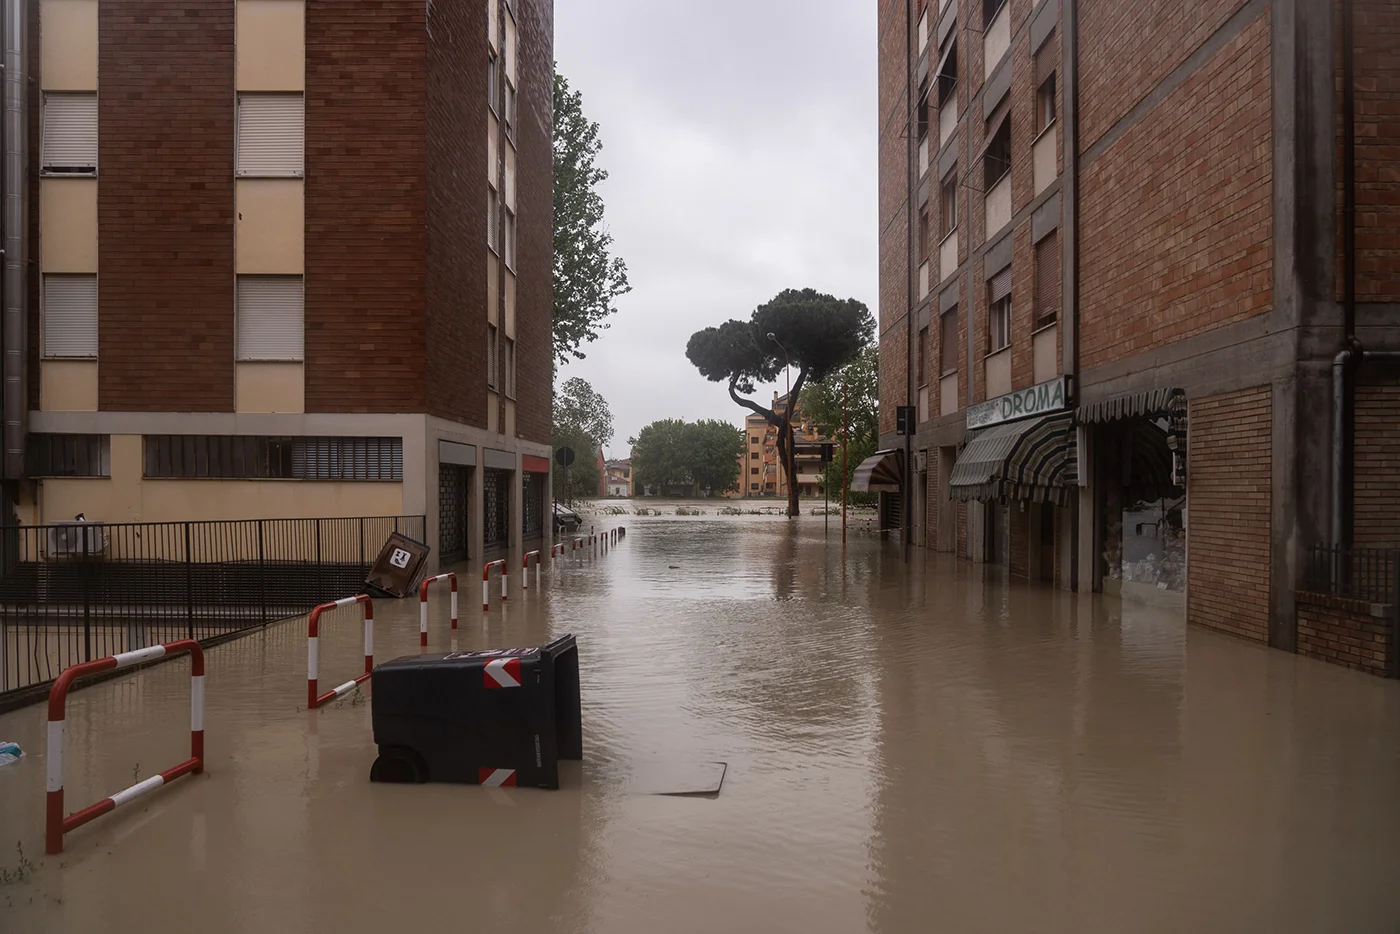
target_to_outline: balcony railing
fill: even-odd
[[[1302,590],[1377,604],[1394,604],[1400,591],[1400,549],[1343,548],[1331,545],[1315,545],[1309,550],[1303,572]]]

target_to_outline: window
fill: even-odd
[[[504,212],[505,217],[504,238],[504,256],[506,267],[514,271],[516,267],[516,220],[515,213],[507,206]]]
[[[942,184],[941,197],[942,237],[946,237],[957,228],[957,179],[955,169]]]
[[[926,368],[926,350],[929,332],[927,327],[920,329],[918,336],[917,355],[917,385],[921,387],[928,384]]]
[[[950,38],[937,74],[938,104],[940,109],[955,98],[957,86],[957,51],[955,38]]]
[[[1007,268],[993,276],[988,285],[989,329],[989,353],[995,353],[1009,346],[1011,338],[1012,315],[1011,294],[1011,269]]]
[[[516,390],[515,341],[508,337],[503,340],[503,353],[502,360],[504,367],[502,382],[502,390],[509,398],[514,398]]]
[[[984,32],[992,22],[1005,4],[1006,0],[982,0],[983,19],[982,20]]]
[[[263,94],[243,93],[238,95],[236,174],[241,177],[302,177],[304,173],[303,147],[304,133],[304,110],[302,94]]]
[[[1056,322],[1060,301],[1060,256],[1057,231],[1050,233],[1035,246],[1035,318],[1037,327]]]
[[[759,453],[756,451],[752,451],[750,454],[750,460],[757,460],[759,457]]]
[[[919,213],[917,234],[918,240],[919,259],[921,263],[928,260],[930,251],[930,222],[928,206],[924,204]]]
[[[277,276],[239,275],[237,279],[237,359],[241,361],[298,361],[303,359],[304,334],[303,281],[301,276]]]
[[[265,479],[402,481],[402,438],[392,437],[285,437],[179,435],[149,435],[144,438],[144,477],[158,479]]]
[[[499,230],[500,199],[496,188],[488,183],[488,213],[487,218],[488,232],[488,247],[499,256],[500,251]]]
[[[95,93],[47,93],[43,97],[41,158],[43,174],[84,175],[96,175],[98,152],[98,118],[97,97]]]
[[[959,325],[957,307],[954,306],[942,314],[940,318],[940,367],[941,375],[947,375],[954,372],[958,369]]]
[[[758,467],[751,467],[751,475],[758,475],[760,471]]]
[[[989,191],[1011,170],[1011,153],[1010,120],[1007,115],[1000,122],[989,141],[983,158],[984,174],[984,191]]]
[[[508,75],[504,83],[505,89],[505,97],[504,118],[507,134],[513,137],[516,123],[516,107],[517,103],[516,90]]]
[[[495,325],[488,324],[487,347],[487,379],[488,389],[498,389],[497,374],[497,360],[498,330]]]
[[[1036,104],[1036,131],[1037,135],[1053,124],[1056,118],[1056,79],[1053,71],[1049,76],[1043,81],[1037,91]]]
[[[54,434],[30,434],[26,441],[26,475],[34,478],[57,477],[110,477],[110,435]]]
[[[492,112],[497,112],[499,106],[498,101],[498,89],[500,82],[500,59],[494,51],[488,50],[488,105]]]
[[[929,106],[930,92],[926,83],[920,86],[918,104],[916,109],[917,117],[917,139],[922,140],[928,135],[930,122],[929,117]]]
[[[41,306],[43,355],[50,358],[96,358],[98,354],[98,299],[97,276],[90,275],[45,274],[42,278]]]

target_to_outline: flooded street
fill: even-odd
[[[445,599],[434,602],[428,652],[538,644],[564,631],[577,634],[583,678],[584,762],[564,764],[562,790],[372,785],[369,697],[305,711],[306,623],[288,622],[208,651],[207,775],[183,779],[68,835],[64,856],[43,858],[44,706],[0,715],[0,740],[17,740],[30,757],[0,770],[0,868],[26,877],[0,888],[0,931],[382,932],[387,930],[920,932],[925,931],[1395,931],[1400,907],[1400,685],[1193,629],[1171,611],[1073,597],[916,549],[908,567],[897,544],[852,537],[843,557],[838,518],[825,538],[820,517],[598,517],[598,529],[627,525],[626,540],[605,556],[555,568],[522,600],[515,558],[509,604],[476,609],[476,573],[462,570],[462,626],[452,642]],[[67,793],[70,812],[176,763],[188,754],[188,663],[181,659],[76,692],[68,700]],[[322,621],[321,668],[325,688],[355,675],[361,653],[358,616],[350,609]],[[418,653],[417,601],[376,601],[376,660]],[[729,764],[721,795],[711,798],[648,795],[648,775],[715,760]],[[15,843],[39,868],[24,874]]]

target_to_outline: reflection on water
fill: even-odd
[[[457,648],[536,644],[566,630],[578,634],[584,672],[585,762],[567,766],[561,791],[369,785],[369,704],[346,699],[320,712],[304,712],[305,626],[289,623],[209,652],[209,776],[175,785],[70,836],[63,870],[51,859],[33,881],[0,889],[0,931],[162,930],[195,916],[207,931],[517,930],[522,931],[1268,931],[1384,930],[1400,916],[1400,687],[1180,625],[1174,611],[1062,594],[920,552],[906,566],[898,544],[827,538],[815,517],[596,518],[598,528],[626,523],[627,540],[607,555],[552,568],[543,590],[464,618]],[[73,809],[179,758],[188,680],[178,662],[76,693],[70,700],[68,786]],[[43,710],[0,715],[0,738],[20,740],[32,757],[0,771],[0,869],[8,867],[9,835],[42,853]],[[655,761],[730,763],[722,795],[712,800],[633,795],[627,778]],[[416,602],[376,605],[379,658],[418,652]],[[323,628],[322,671],[354,671],[358,643],[354,619]],[[430,652],[451,648],[445,601],[434,605]]]

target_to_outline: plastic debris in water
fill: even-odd
[[[24,754],[18,744],[13,742],[0,742],[0,767],[2,767],[23,758]]]

